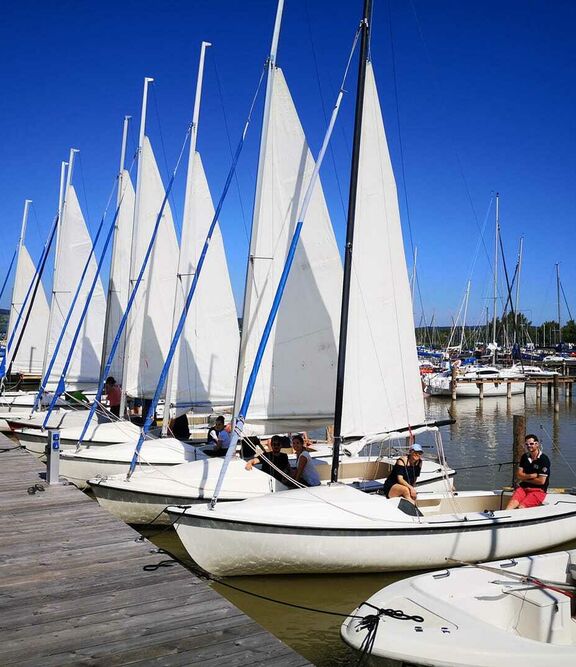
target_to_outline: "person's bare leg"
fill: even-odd
[[[414,504],[413,500],[411,499],[409,490],[404,486],[400,484],[396,484],[392,486],[388,495],[388,498],[401,497],[405,499]]]

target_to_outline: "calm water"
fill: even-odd
[[[437,398],[428,399],[428,416],[439,420],[448,416],[448,409],[457,421],[454,425],[442,428],[443,443],[449,464],[458,471],[456,478],[457,488],[463,490],[497,488],[511,483],[512,465],[500,465],[512,461],[512,415],[525,413],[527,431],[537,434],[551,460],[551,487],[576,487],[576,410],[571,399],[560,398],[560,413],[555,415],[544,390],[544,398],[537,402],[534,388],[528,388],[526,396],[517,396],[510,399],[488,398],[481,402],[475,399],[461,399],[455,403]],[[217,584],[213,587],[238,607],[313,663],[321,667],[327,667],[356,664],[359,657],[340,640],[339,630],[343,617],[303,610],[256,598],[251,593],[293,604],[347,615],[360,603],[382,587],[408,575],[395,573],[378,575],[354,575],[239,577],[226,579],[228,586]],[[186,556],[175,534],[166,532],[156,543],[182,558]]]

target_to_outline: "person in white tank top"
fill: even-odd
[[[320,485],[320,478],[309,452],[304,449],[304,440],[301,435],[297,434],[292,437],[292,446],[297,457],[297,464],[294,473],[294,479],[308,486],[316,486]]]

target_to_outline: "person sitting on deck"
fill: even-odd
[[[115,416],[119,417],[121,400],[121,387],[117,383],[113,376],[109,376],[105,382],[104,392],[108,400],[109,410]]]
[[[517,472],[517,476],[520,481],[519,487],[515,491],[506,509],[529,508],[541,505],[545,500],[549,482],[550,468],[550,459],[542,452],[538,437],[529,433],[525,438],[525,445],[528,451],[522,455]]]
[[[251,470],[255,464],[261,464],[261,471],[286,484],[290,475],[290,467],[287,454],[281,452],[282,444],[282,438],[275,434],[271,439],[271,447],[272,451],[268,452],[264,452],[258,456],[249,460],[245,466],[246,470]]]
[[[308,486],[316,486],[320,485],[320,478],[313,461],[309,452],[304,449],[304,439],[302,435],[297,434],[292,436],[292,446],[297,457],[297,464],[293,474],[294,480]]]
[[[204,450],[207,455],[214,457],[225,456],[231,439],[230,433],[225,428],[225,422],[224,417],[221,415],[216,418],[214,426],[209,430],[208,437],[208,444],[213,446],[211,449]]]
[[[415,485],[421,471],[422,465],[422,458],[423,449],[420,444],[414,443],[410,448],[407,456],[402,456],[398,458],[390,474],[387,478],[382,489],[381,494],[388,498],[401,497],[415,505],[417,494]]]

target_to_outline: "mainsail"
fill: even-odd
[[[90,253],[92,249],[92,242],[74,188],[71,184],[68,189],[64,211],[60,226],[51,303],[50,328],[48,336],[48,358],[52,355],[61,332],[73,298]],[[97,384],[99,376],[105,309],[105,297],[100,279],[98,279],[91,301],[89,310],[82,326],[80,338],[73,355],[66,378],[66,389],[86,388]],[[59,378],[84,305],[97,268],[94,256],[92,256],[82,284],[74,311],[68,323],[65,334],[51,373],[48,388]]]
[[[130,284],[130,264],[135,194],[128,170],[123,170],[119,179],[121,200],[116,225],[113,256],[110,273],[109,293],[107,307],[107,315],[106,338],[104,344],[104,360],[108,359],[113,342],[128,301]],[[118,379],[122,377],[124,362],[124,345],[122,340],[111,365],[110,374]]]
[[[233,404],[239,344],[239,333],[236,309],[229,276],[220,227],[216,225],[192,302],[189,309],[183,334],[174,360],[175,406],[175,416],[186,413],[192,406],[213,407]],[[204,242],[215,212],[200,154],[196,151],[189,167],[182,234],[176,312],[180,313],[190,287]]]
[[[372,66],[367,62],[358,184],[351,281],[341,435],[345,437],[376,434],[423,423],[425,415],[418,365],[410,289],[405,258],[396,188]]]
[[[40,283],[34,299],[31,312],[16,355],[12,360],[11,373],[18,373],[41,374],[46,342],[46,324],[49,314],[49,306],[43,285]],[[29,253],[22,243],[19,252],[12,297],[7,337],[8,341],[13,340],[15,345],[18,339],[20,330],[26,318],[26,313],[30,306],[28,301],[25,308],[26,312],[21,313],[29,286],[36,275],[36,270]],[[18,331],[13,338],[13,334],[18,321]]]
[[[300,242],[275,324],[263,358],[247,418],[248,424],[265,424],[268,431],[286,429],[291,423],[299,428],[331,422],[334,408],[334,391],[336,368],[336,345],[342,277],[342,265],[322,190],[318,182],[312,196]],[[249,291],[243,316],[243,343],[246,347],[239,394],[243,395],[264,325],[268,316],[304,195],[314,167],[314,161],[310,152],[295,108],[281,69],[277,68],[274,73],[267,141],[263,151],[261,198],[259,208],[254,213],[252,248],[251,253],[252,270],[247,287]]]
[[[176,276],[174,268],[177,264],[178,246],[170,208],[167,202],[149,260],[130,313],[127,335],[127,357],[124,380],[126,393],[131,396],[152,399],[170,344],[172,315]],[[134,240],[132,246],[131,283],[135,279],[141,267],[165,194],[164,188],[148,136],[144,137],[139,167],[142,171],[139,177],[140,190],[136,195],[139,199],[134,227]]]

